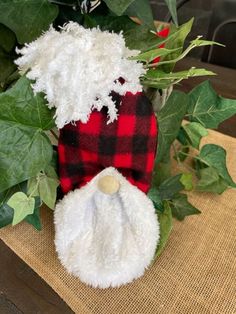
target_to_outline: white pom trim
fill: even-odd
[[[109,123],[117,119],[117,110],[114,103],[109,95],[113,90],[123,96],[128,91],[134,94],[141,91],[142,87],[139,81],[139,77],[145,73],[145,71],[142,64],[127,58],[138,53],[136,50],[129,50],[125,45],[125,41],[122,34],[110,33],[106,31],[102,31],[98,28],[86,29],[74,22],[70,22],[62,28],[60,33],[52,28],[36,40],[16,52],[23,55],[15,61],[22,71],[30,70],[26,75],[29,79],[36,80],[33,88],[35,92],[45,92],[49,108],[56,107],[56,123],[59,129],[69,122],[80,120],[85,123],[88,121],[90,114],[93,109],[101,110],[103,106],[108,108]],[[117,80],[121,77],[126,81],[123,85]]]
[[[55,226],[56,232],[55,243],[59,258],[67,270],[74,275],[79,277],[82,281],[94,287],[106,288],[109,287],[117,287],[132,281],[142,275],[152,260],[154,255],[157,243],[159,239],[159,226],[153,205],[149,198],[137,188],[128,182],[116,169],[109,167],[102,171],[85,186],[70,193],[65,196],[62,201],[57,204],[55,211]],[[101,192],[97,186],[98,180],[102,177],[108,175],[112,175],[120,182],[120,189],[115,195],[108,195]]]

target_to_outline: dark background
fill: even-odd
[[[224,26],[217,36],[217,41],[225,44],[226,48],[217,47],[214,59],[210,62],[216,64],[232,68],[236,68],[236,0],[189,0],[178,9],[178,20],[180,25],[186,22],[192,17],[194,17],[194,22],[191,34],[188,40],[194,39],[199,35],[203,35],[204,39],[212,40],[212,33],[218,25],[226,23],[228,21],[232,21],[234,22]],[[150,0],[155,20],[162,21],[167,21],[168,10],[164,0]],[[204,48],[194,49],[189,55],[200,59],[204,58]],[[181,0],[177,0],[178,4]],[[224,59],[222,61],[218,59]]]

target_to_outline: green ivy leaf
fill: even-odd
[[[207,128],[217,128],[220,123],[227,119],[236,114],[236,100],[230,99],[225,98],[218,96],[212,87],[209,81],[205,81],[199,85],[192,90],[189,94],[190,99],[190,103],[188,109],[187,115],[190,121],[198,122]]]
[[[160,194],[161,200],[169,200],[178,192],[184,189],[184,185],[182,184],[180,180],[181,180],[182,174],[178,174],[178,175],[171,177],[162,182],[158,189]]]
[[[40,198],[49,208],[54,209],[57,195],[57,188],[59,184],[58,176],[54,168],[50,165],[48,166],[47,166],[44,172],[40,172],[37,176],[29,179],[28,182],[28,194],[32,196],[40,196]]]
[[[193,22],[193,18],[187,22],[179,27],[178,28],[174,25],[172,23],[170,26],[170,32],[166,42],[165,47],[167,49],[181,48],[182,49],[176,51],[169,55],[165,56],[165,61],[174,60],[181,54],[184,44],[185,40],[187,36],[190,32],[192,27]],[[163,71],[168,73],[172,71],[174,67],[175,63],[175,62],[172,63],[163,65],[161,68]]]
[[[166,42],[169,39],[165,38],[165,39],[157,37],[156,34],[150,31],[150,28],[145,25],[137,25],[137,26],[131,29],[124,32],[124,36],[126,44],[130,49],[136,49],[142,51],[147,51],[152,49],[156,49],[159,46]]]
[[[33,197],[28,197],[25,193],[21,192],[16,192],[18,193],[13,194],[9,200],[8,199],[7,205],[14,209],[14,214],[13,218],[12,225],[15,225],[22,221],[26,216],[33,213],[34,212],[35,200]]]
[[[208,135],[208,133],[207,129],[197,122],[192,122],[187,124],[186,124],[181,127],[184,132],[188,143],[192,145],[194,148],[199,149],[201,138]]]
[[[228,187],[228,183],[221,177],[219,176],[218,171],[214,168],[212,167],[209,167],[205,168],[199,169],[198,174],[200,178],[196,187],[196,190],[200,191],[209,192],[220,194],[224,192]]]
[[[163,161],[161,162],[155,163],[155,164],[152,175],[152,186],[157,187],[159,187],[161,183],[167,179],[171,176],[171,164],[170,155],[170,151],[168,151],[166,155],[163,157]],[[156,157],[157,159],[157,156]]]
[[[153,16],[151,6],[149,0],[136,0],[132,2],[125,13],[129,16],[134,16],[139,18],[141,22],[148,26],[150,28],[154,30],[155,30],[155,28],[153,20]]]
[[[163,205],[159,191],[154,187],[153,187],[149,190],[148,195],[148,196],[152,201],[154,205],[155,209],[162,212],[164,210]]]
[[[158,244],[157,249],[155,253],[155,257],[154,259],[161,255],[162,252],[167,243],[169,237],[172,229],[172,214],[171,209],[168,203],[169,202],[164,202],[164,211],[162,212],[158,212],[158,218],[160,226],[160,239]]]
[[[40,176],[39,185],[39,193],[40,197],[42,200],[49,208],[54,209],[56,201],[57,192],[57,188],[59,184],[56,173],[55,173],[53,168],[51,167],[49,167],[50,170],[44,174]]]
[[[42,230],[42,226],[40,216],[40,211],[41,201],[39,197],[36,197],[35,200],[35,207],[33,213],[29,215],[28,214],[24,220],[35,227],[35,229],[39,231]]]
[[[0,89],[1,87],[3,88],[7,79],[16,69],[17,68],[13,61],[12,57],[8,54],[0,47]]]
[[[20,191],[21,192],[26,193],[27,189],[27,183],[26,181],[0,193],[0,228],[4,227],[12,223],[14,214],[14,210],[7,203],[10,198],[16,193]],[[34,213],[27,216],[24,220],[33,225],[37,230],[41,230],[41,225],[39,213],[39,208],[41,205],[41,201],[39,197],[35,197],[35,204]]]
[[[192,190],[193,188],[193,181],[192,174],[190,173],[183,173],[181,176],[180,181],[184,187],[185,190],[188,191]]]
[[[166,4],[168,7],[170,13],[172,17],[173,21],[176,26],[178,26],[177,11],[177,9],[176,0],[165,0]]]
[[[0,206],[0,228],[1,228],[8,225],[12,223],[13,216],[14,212],[12,208],[8,205],[6,204],[8,203],[5,203]]]
[[[200,152],[198,156],[196,156],[199,162],[204,163],[206,166],[214,168],[218,173],[221,178],[225,180],[229,186],[234,187],[236,187],[236,183],[234,183],[227,169],[226,162],[226,153],[225,149],[220,146],[213,144],[207,144],[202,147]]]
[[[133,57],[130,57],[131,60],[136,60],[143,61],[149,63],[157,57],[164,56],[165,56],[179,49],[180,48],[174,49],[168,49],[162,48],[158,48],[156,49],[150,50]],[[156,79],[164,76],[164,78],[167,74],[162,72],[161,74],[159,71],[153,69],[148,71],[145,77],[151,78],[149,77],[153,77]]]
[[[139,27],[139,25],[138,25],[127,16],[113,16],[96,15],[94,18],[102,31],[106,30],[113,31],[117,33],[120,33],[122,30],[124,33],[131,30],[132,29]]]
[[[47,30],[49,26],[53,21],[56,17],[58,13],[58,7],[52,4],[47,0],[5,0],[0,2],[0,22],[8,27],[15,33],[19,43],[21,44],[30,42],[35,39],[42,34],[43,31]]]
[[[157,158],[156,163],[160,162],[164,156],[169,150],[171,145],[178,135],[182,120],[186,112],[187,107],[188,103],[188,96],[184,93],[178,91],[174,91],[169,97],[164,107],[160,111],[157,118],[159,127],[158,138]]]
[[[38,185],[39,185],[38,181],[38,177],[33,177],[29,179],[27,183],[27,194],[35,197],[38,196],[39,196],[39,189]]]
[[[5,25],[1,24],[0,25],[0,45],[6,52],[10,52],[14,47],[16,42],[16,39],[14,33],[8,28]]]
[[[200,211],[188,202],[188,200],[187,195],[179,193],[175,195],[169,203],[172,211],[172,215],[176,218],[181,221],[182,220],[187,216],[190,215],[200,214]]]
[[[104,0],[104,1],[107,5],[110,10],[114,13],[119,16],[123,14],[130,5],[131,3],[135,1],[136,0],[121,0],[117,1],[111,0]]]
[[[48,130],[54,126],[53,115],[53,111],[47,108],[43,95],[39,94],[34,96],[29,80],[22,76],[13,87],[5,92],[0,94],[0,105],[1,109],[0,114],[0,166],[0,192],[16,184],[36,175],[39,171],[44,169],[49,163],[52,157],[52,145],[42,130]]]
[[[198,37],[190,42],[192,44],[198,47],[206,46],[211,45],[217,45],[223,47],[224,47],[226,46],[222,44],[214,41],[205,40],[199,39],[203,36],[198,36]]]
[[[178,80],[186,79],[190,77],[202,76],[209,75],[216,75],[213,72],[206,70],[202,68],[190,68],[189,70],[185,70],[183,71],[166,73],[157,69],[152,69],[147,72],[146,77],[147,79],[151,79],[156,81],[159,80],[169,80],[169,79],[173,81]],[[151,50],[145,53],[143,53],[133,58],[137,58],[137,59],[141,56],[147,56],[151,55],[157,51],[158,53],[164,49],[164,51],[163,56],[172,53],[181,49],[181,48],[170,49],[160,48],[159,49]],[[148,58],[144,59],[143,57],[140,61],[147,61]],[[158,55],[156,56],[162,56],[160,55],[156,54]]]
[[[180,83],[182,80],[187,79],[190,77],[204,76],[208,75],[214,75],[216,74],[212,72],[204,69],[200,69],[192,68],[188,70],[177,72],[172,72],[168,73],[161,71],[159,67],[155,68],[157,69],[151,69],[141,78],[142,84],[146,85],[147,86],[160,89],[167,88],[172,85]],[[180,48],[173,49],[169,50],[171,49],[160,48],[159,50],[165,49],[162,56],[166,56],[174,51],[178,51]],[[150,53],[149,51],[145,53],[141,54],[134,58],[138,58],[141,56],[142,59],[144,59],[146,55],[148,58],[148,52],[149,56],[153,57],[152,53],[151,52],[155,53],[155,50],[151,50]],[[147,61],[148,59],[146,60],[141,60],[143,61]]]
[[[84,14],[84,18],[83,25],[84,28],[93,28],[97,27],[97,25],[96,20],[92,18],[89,14]]]
[[[0,228],[1,228],[12,223],[14,211],[13,210],[7,203],[11,196],[17,192],[22,191],[20,192],[25,192],[26,190],[26,182],[24,182],[22,183],[17,185],[0,193]]]

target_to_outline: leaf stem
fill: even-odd
[[[51,133],[57,141],[59,140],[59,136],[53,131],[53,129],[50,130]]]
[[[180,158],[179,158],[177,150],[175,145],[173,142],[172,146],[177,160],[179,166],[181,163]]]
[[[185,163],[181,161],[178,155],[178,152],[173,142],[172,146],[177,160],[178,166],[180,168],[184,168],[192,173],[196,173],[196,170],[189,166]],[[181,153],[181,154],[185,155],[189,157],[195,158],[200,160],[201,159],[196,156],[186,153],[185,154],[182,150]]]

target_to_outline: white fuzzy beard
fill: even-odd
[[[120,286],[140,277],[153,259],[159,236],[159,226],[153,205],[149,198],[141,191],[136,187],[128,182],[118,171],[111,167],[102,171],[85,186],[70,193],[65,196],[62,201],[57,204],[55,211],[55,227],[56,231],[55,242],[57,252],[62,263],[69,272],[76,276],[79,276],[82,281],[94,287],[98,287],[103,288]],[[100,191],[97,186],[98,180],[107,175],[113,176],[120,182],[120,189],[116,194],[110,195],[105,194]]]
[[[60,33],[52,28],[35,41],[26,45],[20,50],[16,51],[22,55],[15,62],[23,72],[29,70],[26,75],[29,79],[36,80],[36,83],[32,85],[35,92],[45,92],[49,108],[56,107],[56,123],[59,129],[69,122],[80,120],[85,123],[88,121],[91,110],[96,109],[100,111],[103,106],[108,108],[109,123],[117,119],[117,110],[114,103],[109,95],[112,90],[122,95],[129,91],[134,94],[141,91],[142,87],[139,81],[139,77],[145,73],[143,65],[133,60],[128,60],[129,56],[137,55],[138,51],[134,50],[129,50],[125,45],[125,41],[122,34],[103,32],[97,28],[91,29],[86,29],[74,22],[70,22],[62,28]],[[123,85],[117,80],[121,77],[126,81]]]

